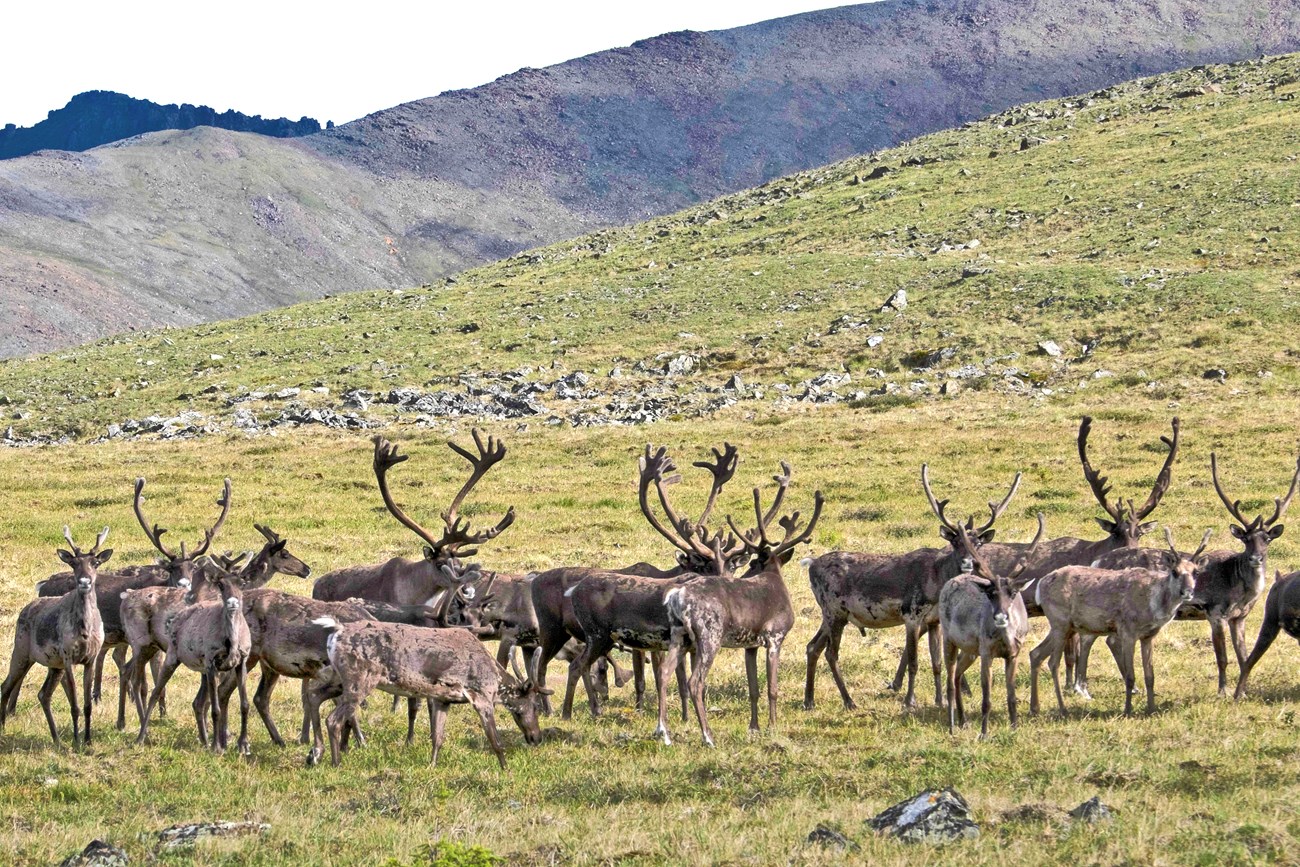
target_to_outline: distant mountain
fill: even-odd
[[[150,132],[191,129],[200,125],[283,138],[307,135],[322,131],[319,122],[306,116],[294,122],[286,118],[264,119],[259,115],[248,115],[232,110],[219,113],[210,107],[181,104],[162,105],[111,91],[90,91],[74,96],[64,108],[50,111],[46,119],[28,128],[7,123],[0,131],[0,159],[19,157],[42,150],[82,151]]]
[[[503,256],[602,226],[630,222],[971,120],[1020,103],[1091,90],[1152,73],[1300,49],[1300,6],[1293,2],[1162,0],[888,0],[789,17],[725,31],[673,33],[539,70],[526,69],[481,87],[401,105],[328,131],[296,139],[273,139],[205,128],[156,133],[78,155],[47,152],[0,163],[0,354],[27,353],[80,342],[135,326],[191,323],[239,315],[337,291],[418,284]]]

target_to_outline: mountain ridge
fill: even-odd
[[[203,126],[277,137],[295,137],[321,132],[319,121],[305,116],[296,122],[286,118],[264,119],[259,115],[248,115],[231,109],[221,113],[205,105],[181,104],[161,104],[112,91],[93,90],[74,95],[64,107],[49,111],[47,118],[29,127],[6,124],[0,130],[0,159],[11,159],[44,150],[81,151],[126,140],[142,134],[172,129],[180,130]]]

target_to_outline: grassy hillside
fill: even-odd
[[[1174,75],[1017,111],[881,154],[782,181],[675,217],[539,250],[434,288],[350,296],[221,325],[151,333],[0,367],[0,387],[17,436],[44,430],[98,437],[109,422],[192,407],[224,426],[236,409],[272,407],[273,401],[226,402],[244,391],[302,387],[298,401],[331,404],[350,388],[461,389],[525,367],[525,382],[584,370],[590,391],[677,395],[680,415],[649,426],[578,427],[560,399],[542,395],[559,424],[490,421],[511,450],[471,499],[478,517],[515,507],[520,519],[480,555],[489,567],[510,570],[669,559],[635,508],[635,457],[648,440],[668,445],[684,466],[724,439],[740,446],[742,466],[719,511],[739,514],[782,456],[794,464],[793,507],[822,489],[828,504],[811,550],[902,551],[939,542],[916,477],[923,460],[954,514],[977,511],[1020,470],[1026,482],[1001,524],[1003,538],[1026,539],[1040,510],[1051,534],[1095,538],[1097,509],[1082,479],[1073,445],[1080,414],[1096,416],[1092,460],[1126,497],[1150,490],[1171,414],[1183,416],[1184,448],[1158,517],[1187,545],[1214,526],[1213,547],[1234,548],[1206,466],[1216,450],[1227,490],[1253,515],[1284,493],[1295,467],[1297,386],[1292,333],[1300,138],[1293,124],[1300,58],[1290,57]],[[1121,718],[1122,689],[1103,651],[1093,660],[1093,703],[1069,699],[1070,718],[1026,716],[1009,732],[996,676],[992,738],[980,744],[972,728],[952,737],[935,708],[906,713],[884,688],[903,640],[899,630],[846,635],[841,664],[860,709],[845,713],[822,663],[815,711],[801,710],[804,650],[820,619],[805,574],[786,571],[797,619],[782,656],[778,729],[750,738],[741,654],[724,650],[709,682],[718,749],[700,747],[696,727],[673,720],[673,748],[649,739],[654,722],[619,695],[604,719],[546,720],[547,742],[531,750],[501,713],[510,769],[499,774],[469,713],[454,709],[439,768],[428,769],[426,746],[401,747],[403,723],[378,699],[364,713],[371,744],[335,768],[303,769],[301,748],[275,749],[254,720],[252,761],[211,757],[196,746],[188,703],[197,678],[178,674],[171,715],[144,749],[112,730],[108,705],[96,711],[97,743],[82,755],[51,747],[30,681],[0,740],[0,849],[20,864],[50,864],[102,836],[145,861],[161,828],[183,820],[254,819],[271,824],[268,834],[159,858],[162,863],[371,863],[397,853],[404,862],[435,839],[486,848],[511,864],[841,864],[844,854],[805,842],[818,822],[838,824],[868,862],[1248,864],[1299,860],[1296,646],[1280,640],[1256,670],[1245,702],[1216,699],[1212,650],[1205,624],[1175,624],[1156,641],[1157,715]],[[0,451],[0,649],[37,581],[60,567],[53,553],[63,523],[82,537],[109,523],[118,564],[152,557],[130,511],[131,479],[149,477],[152,516],[188,540],[210,519],[221,477],[234,478],[234,513],[219,547],[253,547],[252,521],[270,522],[317,571],[418,551],[417,541],[385,514],[370,476],[368,435],[303,429],[254,438],[227,430],[185,442],[122,441]],[[937,853],[873,838],[862,821],[926,787],[952,785],[969,800],[982,835]],[[413,457],[392,475],[394,493],[417,517],[433,518],[464,476],[441,439],[466,436],[471,419],[433,420],[426,431],[404,414],[389,432]],[[783,398],[777,386],[848,369],[834,406]],[[1110,825],[1067,827],[1057,814],[1096,794],[1119,811]],[[1300,567],[1295,526],[1270,547],[1270,570]],[[765,392],[704,413],[733,374]],[[684,352],[700,358],[699,368],[670,378],[653,371]],[[297,691],[282,683],[273,712],[291,729]],[[688,511],[703,499],[691,469],[680,493]],[[910,300],[902,312],[878,309],[900,287]],[[1036,351],[1049,338],[1064,350],[1060,359]],[[396,418],[383,406],[366,411],[379,423]],[[924,661],[918,695],[932,696]]]
[[[965,364],[978,368],[965,387],[1016,390],[1058,401],[1084,388],[1091,401],[1139,393],[1180,401],[1235,390],[1267,395],[1296,385],[1288,324],[1295,317],[1298,239],[1290,230],[1300,198],[1300,136],[1294,125],[1299,59],[1286,57],[1162,76],[1083,96],[1025,107],[894,149],[793,177],[662,220],[583,237],[470,272],[456,282],[429,288],[342,296],[233,322],[117,338],[61,354],[0,363],[0,392],[16,414],[15,431],[70,431],[92,437],[124,418],[194,409],[215,423],[229,422],[231,395],[289,387],[384,390],[398,385],[459,389],[462,375],[524,370],[526,380],[552,377],[552,370],[593,372],[597,389],[663,387],[664,354],[693,353],[699,368],[666,384],[673,393],[720,386],[734,373],[769,389],[828,371],[849,371],[858,390],[876,391],[892,382],[903,394],[931,395]],[[879,308],[901,288],[910,302],[901,313]],[[1063,357],[1043,356],[1036,347],[1044,339],[1059,343]],[[1201,380],[1211,367],[1226,370],[1227,384]],[[932,368],[914,373],[932,351],[941,353]],[[600,378],[617,366],[621,378]]]

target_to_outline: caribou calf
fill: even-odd
[[[477,710],[490,745],[503,770],[507,763],[495,727],[494,707],[498,700],[510,711],[529,745],[539,744],[542,738],[537,717],[539,698],[544,692],[529,681],[519,682],[500,666],[471,632],[461,628],[429,629],[401,624],[366,622],[340,625],[325,617],[313,622],[331,633],[326,641],[330,668],[321,676],[328,679],[311,689],[310,696],[314,742],[307,764],[317,764],[322,754],[319,706],[324,699],[337,696],[340,701],[324,723],[329,735],[332,765],[339,765],[341,736],[346,725],[355,723],[360,705],[375,688],[399,696],[428,699],[432,745],[431,764],[435,764],[445,735],[447,705],[469,703]]]
[[[939,594],[939,616],[944,643],[950,735],[957,725],[965,725],[964,710],[958,680],[977,657],[980,661],[982,694],[980,739],[987,738],[991,702],[991,665],[994,658],[1004,659],[1009,723],[1013,729],[1017,724],[1017,702],[1015,680],[1019,654],[1028,631],[1028,616],[1021,592],[1034,579],[1023,574],[1033,552],[1023,558],[1016,570],[1007,577],[995,575],[978,550],[978,546],[964,527],[958,525],[957,549],[963,556],[962,573],[945,584]]]
[[[25,606],[19,614],[8,676],[0,689],[0,732],[7,716],[15,710],[18,687],[34,663],[48,667],[47,677],[38,694],[55,745],[60,742],[49,702],[56,686],[61,680],[71,708],[74,747],[81,741],[73,665],[83,665],[84,721],[84,744],[91,742],[92,685],[94,668],[104,639],[104,632],[96,597],[97,569],[112,556],[112,549],[100,549],[108,534],[108,527],[103,530],[92,549],[83,552],[73,542],[66,526],[63,533],[72,551],[58,550],[59,558],[73,570],[77,587],[60,597],[36,599]]]
[[[1300,579],[1300,571],[1283,576],[1279,572],[1265,602],[1264,619],[1254,647],[1242,666],[1234,697],[1240,700],[1244,695],[1249,674],[1277,637],[1281,630],[1300,641]]]
[[[209,745],[202,698],[210,699],[213,729],[211,745],[215,752],[222,753],[228,746],[226,727],[228,704],[219,699],[219,684],[223,674],[232,673],[239,691],[241,720],[238,748],[240,755],[248,755],[247,719],[249,705],[245,681],[251,646],[250,632],[243,611],[242,593],[231,576],[225,574],[216,580],[221,601],[196,603],[178,613],[169,625],[167,655],[145,711],[137,743],[147,742],[149,717],[169,679],[182,664],[202,674],[201,698],[195,701],[194,708],[200,741],[205,746]]]
[[[1179,606],[1192,600],[1195,592],[1197,566],[1193,558],[1176,551],[1169,529],[1164,528],[1169,550],[1163,553],[1164,563],[1160,569],[1134,568],[1115,570],[1070,565],[1047,574],[1036,584],[1037,601],[1051,624],[1048,636],[1031,651],[1031,712],[1038,712],[1038,675],[1041,664],[1048,655],[1059,709],[1066,714],[1058,667],[1067,642],[1076,634],[1118,636],[1117,656],[1125,682],[1125,716],[1132,715],[1132,692],[1135,684],[1134,646],[1141,641],[1148,714],[1155,711],[1152,641],[1157,633],[1174,618]],[[1210,536],[1207,531],[1202,548]]]

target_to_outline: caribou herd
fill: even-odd
[[[310,598],[266,587],[277,573],[307,579],[312,571],[271,528],[254,525],[266,541],[259,552],[237,556],[208,553],[231,511],[231,482],[224,481],[217,519],[195,547],[165,545],[165,528],[145,518],[143,478],[135,481],[134,514],[160,557],[157,564],[100,572],[111,556],[105,527],[88,551],[77,546],[65,526],[64,571],[37,585],[38,597],[19,614],[9,672],[0,691],[0,729],[14,712],[25,674],[38,662],[48,670],[38,695],[53,740],[60,742],[50,700],[61,684],[70,703],[74,743],[90,743],[92,706],[99,701],[104,660],[111,650],[119,675],[117,729],[125,729],[128,696],[138,718],[138,743],[147,743],[151,716],[166,713],[166,685],[180,665],[201,673],[193,707],[199,740],[219,753],[229,747],[229,699],[239,692],[238,753],[249,754],[247,673],[261,672],[252,703],[274,744],[285,743],[271,715],[271,693],[282,676],[302,681],[301,743],[310,743],[309,765],[323,758],[325,736],[335,765],[352,740],[365,742],[358,710],[375,689],[407,700],[409,744],[423,701],[436,763],[450,704],[471,704],[502,767],[507,762],[495,726],[495,705],[507,708],[530,745],[542,742],[538,715],[551,712],[546,668],[556,658],[568,663],[562,718],[569,719],[579,680],[595,717],[608,699],[610,670],[618,687],[633,679],[638,710],[645,706],[647,654],[657,691],[657,737],[669,745],[668,682],[676,680],[684,723],[692,704],[705,745],[715,744],[708,718],[707,679],[720,649],[744,649],[752,731],[760,729],[759,651],[765,660],[768,726],[776,723],[781,649],[795,622],[787,576],[796,547],[810,541],[823,512],[823,496],[815,491],[808,515],[785,506],[793,471],[782,461],[769,499],[754,487],[752,518],[714,517],[719,495],[738,469],[738,452],[730,443],[694,465],[712,477],[705,504],[697,517],[682,513],[668,492],[682,478],[666,449],[647,446],[639,462],[639,504],[646,521],[676,549],[675,564],[665,570],[643,562],[621,568],[570,566],[527,575],[495,572],[470,559],[516,521],[512,507],[494,525],[475,530],[460,509],[471,490],[507,453],[503,443],[474,430],[473,449],[447,443],[471,468],[433,533],[408,515],[390,492],[388,472],[408,458],[383,437],[375,437],[373,471],[387,511],[424,543],[422,557],[340,569],[316,579]],[[1226,694],[1229,635],[1241,670],[1235,696],[1242,697],[1250,672],[1281,629],[1300,639],[1300,573],[1276,576],[1255,650],[1246,655],[1245,619],[1266,589],[1268,544],[1284,532],[1280,523],[1300,483],[1300,466],[1269,517],[1248,517],[1220,483],[1217,456],[1211,455],[1211,477],[1242,551],[1206,551],[1210,530],[1193,553],[1180,552],[1166,527],[1163,548],[1139,546],[1156,524],[1148,520],[1168,491],[1181,435],[1174,418],[1164,463],[1143,505],[1116,495],[1087,457],[1092,420],[1084,417],[1076,439],[1084,478],[1104,513],[1102,539],[1046,538],[1042,514],[1030,543],[995,542],[996,525],[1021,486],[1019,473],[985,520],[951,518],[921,466],[920,485],[946,546],[893,554],[838,551],[803,560],[822,619],[807,648],[804,708],[813,708],[817,667],[823,654],[846,709],[856,707],[839,666],[843,630],[903,627],[906,642],[891,687],[913,708],[920,642],[928,642],[937,706],[949,708],[949,729],[964,723],[963,675],[978,659],[982,692],[981,737],[988,735],[993,659],[1004,661],[1009,725],[1017,724],[1016,669],[1032,616],[1046,617],[1049,633],[1030,653],[1031,712],[1037,712],[1039,669],[1048,662],[1059,710],[1066,712],[1059,663],[1066,662],[1066,686],[1088,699],[1087,656],[1095,637],[1104,636],[1125,683],[1125,713],[1131,714],[1139,642],[1148,712],[1155,710],[1152,640],[1173,619],[1209,620],[1221,694]],[[617,665],[615,651],[631,652],[631,673]],[[73,667],[82,666],[82,698],[77,697]],[[335,701],[322,726],[320,705]]]

